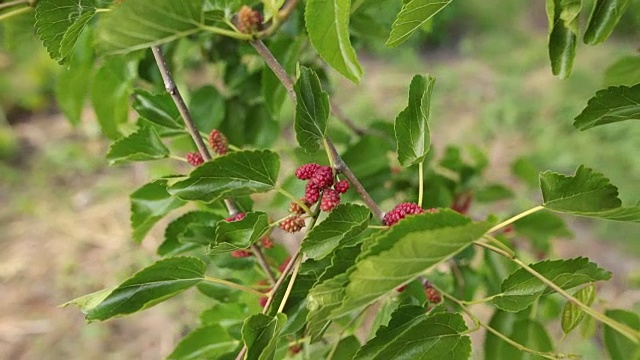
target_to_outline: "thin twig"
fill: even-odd
[[[13,0],[15,1],[11,1],[4,3],[0,3],[0,10],[3,9],[18,5],[23,4],[30,4],[28,3],[32,0]]]
[[[376,218],[382,223],[384,214],[348,166],[342,159],[329,138],[325,136],[325,142],[328,151],[332,157],[333,164],[335,169],[343,173],[354,187],[365,203],[373,213]],[[285,70],[261,40],[256,40],[249,42],[263,58],[267,64],[282,83],[285,88],[294,102],[297,101],[293,82]],[[332,107],[332,114],[335,110],[335,107]]]
[[[504,221],[488,230],[487,233],[491,233],[504,227],[514,222],[531,214],[544,209],[544,206],[537,206],[533,208],[516,215]]]
[[[0,21],[25,13],[29,11],[33,10],[33,8],[29,6],[25,6],[27,7],[24,7],[9,11],[0,15]]]
[[[159,46],[153,46],[152,51],[158,67],[162,76],[166,91],[170,94],[184,121],[186,126],[202,157],[207,161],[212,159],[211,155],[193,120],[189,110],[176,85],[171,73],[168,68],[163,54]],[[274,282],[275,277],[265,258],[260,248],[252,244],[251,249],[270,280]],[[224,199],[224,203],[230,216],[236,216],[239,212],[238,207],[232,199]]]

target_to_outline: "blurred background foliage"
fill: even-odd
[[[580,163],[604,173],[620,190],[620,197],[628,203],[637,203],[640,174],[640,126],[634,122],[623,122],[580,132],[571,123],[592,95],[604,86],[626,84],[638,75],[640,24],[640,1],[634,1],[609,40],[596,48],[579,43],[573,73],[568,80],[559,80],[551,75],[546,48],[547,24],[543,2],[472,0],[454,2],[399,48],[389,49],[382,44],[401,3],[369,8],[352,16],[352,33],[366,74],[358,87],[332,72],[322,74],[334,99],[359,125],[385,131],[406,102],[406,91],[413,74],[430,73],[437,77],[432,113],[433,165],[462,173],[465,164],[482,173],[481,184],[470,185],[490,199],[502,193],[489,185],[500,183],[508,186],[516,200],[485,206],[479,200],[471,214],[480,218],[490,212],[506,215],[529,207],[538,196],[536,173],[548,169],[570,174]],[[60,310],[54,307],[77,295],[108,286],[151,261],[161,234],[154,232],[142,248],[130,242],[127,194],[153,176],[173,173],[176,168],[163,162],[108,169],[105,157],[109,143],[103,136],[90,108],[83,110],[80,124],[74,127],[62,116],[54,98],[58,77],[65,69],[51,60],[34,34],[14,31],[11,25],[1,26],[0,62],[0,242],[7,250],[0,257],[0,285],[7,295],[0,302],[0,358],[121,358],[156,359],[170,350],[181,327],[186,308],[205,308],[191,297],[183,297],[152,312],[136,315],[138,321],[111,321],[108,326],[85,326],[81,314],[71,310]],[[617,305],[630,307],[638,298],[638,259],[640,231],[636,225],[570,219],[575,240],[554,242],[554,251],[563,256],[586,255],[615,273],[614,288],[603,291],[611,298],[630,290],[632,294]],[[279,117],[271,119],[262,103],[249,108],[234,105],[234,96],[259,96],[259,91],[227,95],[227,100],[200,110],[203,131],[221,125],[233,144],[251,143],[268,146],[282,132],[291,136],[292,107],[288,99]],[[377,149],[377,156],[388,156],[377,140],[364,137],[343,156],[356,172],[365,175],[373,194],[398,190],[400,195],[383,203],[384,209],[405,198],[401,191],[415,186],[415,180],[376,163],[375,156],[360,156]],[[207,75],[224,73],[217,62],[202,70],[199,60],[204,56],[193,43],[183,39],[168,48],[177,78],[194,91],[184,93],[195,103],[222,90],[207,83]],[[261,63],[248,47],[241,46],[238,62],[244,63],[248,74],[226,74],[225,82],[248,81],[261,74]],[[264,131],[249,138],[228,119],[263,119]],[[429,182],[426,194],[430,206],[447,206],[453,200]],[[212,43],[208,56],[215,57],[238,45],[229,39]],[[152,59],[142,58],[138,70],[142,77],[157,81]],[[586,358],[600,359],[601,353],[593,343],[581,344]],[[360,19],[377,18],[380,28],[361,28]],[[336,124],[335,138],[349,142],[349,132]],[[291,151],[290,142],[275,143],[278,150]],[[187,140],[173,144],[185,152],[191,146]],[[628,71],[611,68],[616,63],[628,64]],[[28,15],[13,20],[28,23]],[[385,186],[391,176],[395,189]],[[584,8],[590,8],[593,1],[585,1]],[[317,59],[298,59],[302,62],[313,62]],[[561,225],[559,234],[568,235]]]

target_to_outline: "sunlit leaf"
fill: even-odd
[[[327,126],[327,122],[330,112],[329,98],[326,92],[322,90],[319,78],[313,70],[303,67],[294,88],[297,96],[296,112],[295,117],[295,125],[296,137],[300,145],[306,152],[311,153],[317,151],[320,145],[319,142],[324,138]]]
[[[318,53],[328,64],[353,82],[358,83],[362,75],[362,70],[358,62],[356,53],[351,44],[349,34],[349,19],[351,0],[310,0],[306,2],[305,17],[306,28],[311,42]]]
[[[567,301],[564,307],[562,315],[561,324],[563,332],[567,334],[577,327],[584,317],[584,313],[581,308],[580,308],[571,301]],[[590,307],[595,299],[595,286],[591,284],[579,290],[572,296],[585,305]]]
[[[395,121],[395,133],[397,144],[397,149],[398,159],[401,165],[406,166],[414,165],[423,161],[430,149],[431,143],[429,124],[430,114],[431,97],[435,82],[435,78],[429,74],[427,77],[416,75],[410,84],[408,105],[397,117]]]
[[[401,10],[392,26],[392,31],[385,45],[394,47],[400,45],[407,39],[419,28],[444,8],[451,3],[452,0],[411,0],[405,1]]]
[[[280,332],[286,321],[286,315],[280,313],[273,317],[262,314],[253,315],[246,320],[242,329],[243,339],[247,347],[247,351],[246,360],[260,360],[273,359]]]
[[[600,90],[589,100],[586,108],[575,119],[573,125],[580,130],[586,130],[598,126],[628,120],[640,120],[640,83],[631,87],[623,85]]]
[[[237,347],[240,341],[233,339],[219,324],[212,324],[197,329],[185,336],[178,344],[171,354],[166,358],[169,360],[187,360],[210,359],[214,359],[232,351]]]

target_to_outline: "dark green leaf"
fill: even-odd
[[[218,324],[226,328],[243,323],[246,316],[247,309],[245,304],[235,303],[230,303],[226,304],[216,304],[212,307],[204,311],[200,315],[200,321],[203,326]]]
[[[375,337],[365,344],[358,352],[353,360],[414,359],[437,359],[466,360],[471,356],[471,342],[468,336],[461,334],[468,329],[464,320],[460,314],[454,313],[441,313],[427,317],[423,308],[418,306],[402,306],[393,314],[389,325],[378,330]]]
[[[280,332],[286,321],[286,315],[277,313],[276,317],[272,317],[262,314],[257,314],[251,316],[246,320],[242,329],[243,340],[247,347],[247,351],[246,360],[260,360],[273,359]]]
[[[640,222],[640,205],[625,207],[621,206],[621,201],[618,197],[618,190],[603,174],[596,172],[591,169],[580,166],[573,177],[547,171],[540,174],[540,181],[544,202],[544,207],[550,210],[582,216],[606,219],[619,221]]]
[[[607,350],[612,360],[640,360],[640,346],[610,327],[605,325],[604,328],[604,342]],[[618,309],[606,310],[605,315],[635,330],[640,331],[640,317],[637,313]]]
[[[537,321],[529,319],[520,319],[513,323],[512,333],[508,337],[522,345],[534,350],[546,352],[554,350],[553,344],[545,328]],[[546,358],[539,356],[535,356],[509,345],[503,346],[502,359],[507,360],[543,360]]]
[[[167,158],[170,154],[169,150],[163,143],[160,137],[154,129],[150,127],[143,127],[128,136],[120,139],[112,144],[107,155],[107,159],[111,165],[133,162],[155,160]]]
[[[127,121],[129,108],[129,91],[130,83],[134,77],[134,73],[131,68],[130,64],[123,58],[111,58],[104,63],[96,72],[91,82],[91,90],[90,96],[98,122],[104,135],[114,140],[120,137],[121,135],[118,129],[119,125]]]
[[[311,153],[319,150],[319,142],[324,138],[327,126],[327,122],[330,112],[329,98],[326,92],[323,91],[317,74],[312,70],[302,67],[300,75],[294,87],[297,97],[295,124],[296,137],[300,145],[306,152]]]
[[[479,189],[475,193],[475,200],[479,202],[493,202],[513,198],[514,194],[511,190],[503,185],[499,184],[491,184]]]
[[[61,70],[57,80],[55,92],[57,104],[68,119],[72,125],[76,126],[80,123],[83,110],[89,89],[90,79],[93,67],[93,55],[92,32],[87,31],[78,39],[78,43],[70,60],[68,68]]]
[[[278,154],[268,150],[262,151],[238,151],[219,157],[200,166],[191,173],[186,180],[180,181],[172,185],[169,189],[170,193],[185,200],[198,200],[206,202],[212,202],[230,196],[240,196],[269,191],[273,189],[276,183],[280,165]]]
[[[442,210],[438,212],[412,216],[400,222],[378,236],[374,237],[353,268],[349,272],[349,281],[342,306],[333,312],[332,316],[336,317],[367,304],[413,278],[424,273],[463,250],[487,231],[491,224],[484,222],[473,223],[470,219],[450,210]]]
[[[484,354],[484,360],[511,360],[504,356],[509,351],[508,347],[512,346],[493,333],[488,331],[487,332],[483,346]],[[512,334],[514,324],[518,319],[518,314],[503,311],[496,309],[488,325],[499,332],[506,335]]]
[[[181,239],[182,235],[186,232],[190,225],[198,224],[202,224],[211,219],[220,220],[221,218],[212,213],[203,211],[192,211],[181,216],[170,223],[166,228],[163,241],[158,248],[157,253],[161,256],[172,256],[192,250],[199,247],[200,244],[193,242],[182,242]]]
[[[284,101],[287,96],[287,91],[280,81],[269,67],[264,67],[262,74],[262,92],[265,104],[267,108],[274,117],[278,117]],[[304,42],[302,38],[298,38],[294,40],[290,38],[283,37],[269,44],[269,48],[279,62],[288,73],[293,73],[295,70],[295,65],[299,58],[299,54],[302,49]]]
[[[238,303],[238,298],[243,294],[240,290],[228,287],[229,286],[211,282],[203,282],[197,285],[197,290],[208,297],[222,303]],[[251,267],[256,263],[248,259],[236,259],[226,255],[225,260],[236,263],[240,260],[246,260],[250,264],[247,268]],[[223,268],[224,266],[212,258],[212,262],[219,268]],[[225,280],[238,283],[240,281],[236,279],[223,279]],[[240,320],[244,321],[244,317]]]
[[[567,334],[577,327],[584,317],[584,312],[576,305],[569,301],[564,305],[561,322],[562,329],[565,334]],[[591,284],[577,291],[573,296],[586,306],[591,306],[591,305],[595,299],[595,285]]]
[[[575,119],[573,125],[580,130],[586,130],[598,126],[628,120],[640,120],[640,84],[631,87],[623,85],[600,90],[589,100],[586,108]]]
[[[307,318],[308,324],[308,331],[311,338],[311,342],[315,342],[321,339],[324,332],[330,323],[329,316],[333,310],[339,307],[344,296],[345,287],[348,282],[347,274],[341,274],[314,286],[310,291],[308,297],[308,307],[310,311]]]
[[[401,165],[406,166],[414,165],[423,161],[430,149],[431,145],[430,132],[429,125],[431,98],[435,82],[435,78],[429,74],[427,77],[416,75],[410,84],[408,105],[397,117],[395,121],[395,133],[397,144],[397,149],[398,159]]]
[[[361,345],[358,339],[353,335],[352,335],[345,338],[341,339],[331,357],[327,358],[327,360],[352,360],[359,349],[360,349]]]
[[[518,157],[511,165],[511,171],[513,175],[517,177],[528,185],[532,187],[537,187],[539,184],[539,179],[538,181],[540,171],[535,165],[531,159],[527,157]]]
[[[267,214],[262,212],[247,213],[243,220],[229,222],[223,221],[218,222],[215,232],[215,239],[208,251],[211,254],[216,254],[234,251],[235,250],[247,248],[256,242],[267,233],[270,228]]]
[[[122,1],[109,12],[101,15],[98,27],[98,44],[107,52],[113,54],[121,54],[158,45],[193,34],[200,31],[204,21],[203,12],[203,0],[178,1],[170,0],[138,0],[134,1]]]
[[[636,84],[640,84],[640,56],[627,56],[621,58],[608,68],[605,73],[605,84],[609,86],[618,85],[623,85],[632,86]]]
[[[38,37],[42,40],[44,45],[52,58],[63,64],[72,52],[78,37],[86,25],[95,13],[95,5],[94,0],[41,0],[36,2],[35,25]]]
[[[131,207],[131,223],[134,241],[141,242],[153,225],[172,210],[182,206],[186,203],[179,199],[172,197],[166,190],[167,180],[156,180],[145,185],[134,192],[130,195]]]
[[[184,257],[177,257],[158,261],[152,265],[140,271],[114,289],[106,298],[93,308],[89,309],[86,315],[86,320],[105,320],[117,316],[130,314],[155,305],[201,282],[204,277],[205,264],[196,258]]]
[[[591,262],[586,258],[581,257],[568,260],[546,260],[531,265],[532,268],[546,278],[550,280],[555,284],[565,290],[595,281],[608,280],[611,278],[611,273],[597,266],[597,264]],[[501,286],[502,292],[500,295],[493,299],[493,303],[501,309],[507,311],[515,312],[523,310],[528,307],[541,296],[550,294],[556,292],[522,268],[518,269],[507,278],[503,282]]]
[[[517,234],[525,237],[529,239],[535,248],[544,251],[549,250],[550,246],[550,240],[558,238],[570,238],[574,235],[566,226],[563,220],[557,215],[553,213],[540,211],[527,216],[517,221],[513,224]]]
[[[153,123],[166,128],[173,129],[184,129],[183,121],[179,112],[169,94],[165,93],[157,94],[152,94],[138,88],[133,95],[133,108],[137,111],[140,116]]]
[[[324,221],[310,231],[304,239],[301,246],[301,250],[310,258],[318,260],[332,253],[335,248],[357,236],[367,228],[371,215],[369,209],[363,206],[352,204],[344,204],[335,208]]]
[[[311,42],[318,53],[328,64],[353,82],[358,83],[362,75],[362,70],[358,62],[356,53],[351,44],[349,34],[349,19],[351,0],[310,0],[306,2],[305,17],[306,28]]]
[[[565,79],[570,75],[575,57],[575,51],[577,40],[579,33],[579,17],[582,0],[547,0],[546,5],[547,14],[549,22],[549,55],[553,74]]]
[[[225,117],[226,105],[224,97],[212,86],[207,85],[200,88],[193,93],[190,100],[189,107],[192,117],[198,129],[202,132],[209,133],[215,128],[219,127]]]
[[[225,354],[234,350],[240,342],[234,339],[218,324],[213,324],[196,329],[181,340],[171,354],[166,358],[169,360],[188,360],[211,359],[216,359]]]
[[[451,3],[452,0],[412,0],[406,1],[392,26],[392,31],[385,45],[395,47],[401,44],[407,39],[419,28],[444,8]]]
[[[595,45],[603,42],[608,38],[631,2],[631,0],[597,0],[594,5],[591,15],[589,19],[587,28],[584,35],[584,41],[586,44]]]

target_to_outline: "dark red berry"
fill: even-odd
[[[401,293],[406,289],[407,285],[403,285],[397,288],[396,289],[397,292],[400,293]]]
[[[296,171],[295,174],[298,179],[303,180],[309,180],[320,166],[321,165],[319,165],[315,163],[311,163],[300,166]]]
[[[190,152],[186,154],[186,159],[189,164],[196,167],[204,163],[204,160],[200,154],[195,152]]]
[[[237,16],[237,26],[240,31],[244,33],[250,33],[255,31],[259,29],[263,21],[261,14],[257,11],[245,5],[238,11]]]
[[[439,292],[434,288],[429,286],[425,288],[425,293],[429,302],[433,304],[437,304],[441,302],[442,298]]]
[[[310,180],[319,188],[323,190],[333,185],[334,181],[333,169],[329,166],[320,166],[313,175]]]
[[[229,217],[224,220],[227,222],[232,222],[242,220],[246,215],[246,213],[242,212],[230,217]]]
[[[291,233],[293,233],[299,231],[305,226],[305,222],[303,218],[297,215],[292,215],[284,219],[280,224],[280,228],[285,231]]]
[[[466,214],[468,211],[472,201],[472,197],[471,193],[466,193],[458,194],[455,198],[455,199],[451,207],[451,209],[461,214]]]
[[[322,211],[329,212],[333,210],[340,202],[340,196],[339,192],[333,189],[328,189],[323,192],[322,201],[321,199],[320,208]]]
[[[399,204],[385,215],[383,220],[385,225],[390,226],[395,224],[407,216],[408,215],[421,214],[425,211],[416,204],[407,202]]]
[[[231,253],[232,257],[237,258],[243,258],[251,256],[251,254],[249,251],[243,250],[236,250]]]
[[[291,345],[289,348],[289,352],[294,355],[300,353],[302,350],[302,344],[294,344],[296,345]]]
[[[347,192],[350,187],[350,185],[348,181],[346,180],[340,180],[334,185],[334,189],[338,191],[339,193],[343,194]]]
[[[228,151],[228,141],[224,134],[219,131],[215,129],[210,132],[209,138],[209,145],[217,154],[222,155],[226,154]]]
[[[313,204],[317,202],[319,200],[320,196],[320,189],[317,185],[310,181],[306,184],[305,193],[305,200],[307,204]]]
[[[264,308],[266,305],[268,301],[268,297],[264,296],[266,297],[261,297],[259,300],[259,305]]]
[[[291,257],[287,257],[279,267],[279,270],[282,274],[286,268],[291,260]]]
[[[273,243],[271,239],[267,236],[265,236],[261,238],[261,243],[262,247],[266,249],[270,249],[273,247]]]

